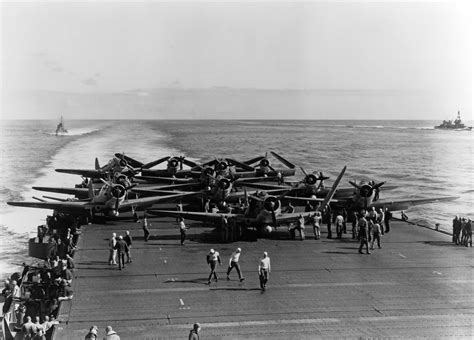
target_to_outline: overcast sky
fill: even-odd
[[[224,3],[184,2],[171,3],[161,2],[82,2],[72,3],[50,2],[2,2],[2,21],[2,97],[16,90],[43,90],[67,92],[111,92],[168,87],[177,88],[205,88],[219,86],[266,89],[328,89],[445,91],[465,95],[470,101],[472,92],[472,7],[468,1],[426,2],[301,2],[287,3],[253,2]]]

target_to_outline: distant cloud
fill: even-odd
[[[51,69],[53,72],[63,72],[63,68],[58,66],[54,67]]]
[[[87,78],[87,79],[82,80],[82,83],[89,86],[95,86],[97,85],[97,81],[95,79],[91,78]]]
[[[100,77],[100,73],[95,73],[94,76],[95,78],[99,78]]]

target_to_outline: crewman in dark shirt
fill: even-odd
[[[118,238],[118,239],[114,248],[116,249],[118,254],[119,270],[122,270],[122,268],[125,268],[125,255],[128,251],[128,247],[126,242],[123,240],[123,236],[121,234]]]

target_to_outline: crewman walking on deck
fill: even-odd
[[[229,260],[229,266],[227,272],[227,280],[230,280],[230,276],[229,276],[232,269],[235,268],[238,274],[240,282],[241,280],[241,283],[244,279],[241,273],[239,262],[239,260],[241,253],[241,248],[237,248],[236,251],[233,252]]]
[[[180,229],[181,241],[181,245],[184,245],[184,242],[186,238],[186,230],[188,229],[185,224],[184,222],[184,218],[180,216],[179,218],[178,216],[178,224]]]
[[[149,240],[150,234],[148,221],[147,216],[146,212],[143,218],[143,222],[142,226],[144,233],[144,241],[147,242]]]
[[[368,222],[365,217],[365,211],[361,211],[361,216],[358,221],[359,231],[359,236],[360,242],[359,253],[363,254],[362,249],[364,245],[366,248],[366,253],[370,255],[369,247],[369,243],[368,239],[369,237],[369,233]]]
[[[208,265],[210,266],[211,270],[210,274],[208,278],[208,284],[212,283],[211,282],[212,277],[213,275],[216,282],[218,281],[218,277],[215,270],[218,262],[220,266],[221,264],[221,260],[219,254],[219,252],[217,252],[213,249],[210,249],[210,251],[206,258],[207,260]]]
[[[115,246],[117,241],[116,238],[116,233],[113,233],[112,236],[109,241],[109,265],[115,265],[117,264],[116,259],[117,254]]]
[[[119,270],[122,270],[124,267],[125,269],[125,255],[128,251],[128,247],[126,243],[123,239],[123,236],[121,235],[118,237],[118,241],[116,242],[115,249],[117,250],[119,263]]]
[[[124,241],[126,242],[128,249],[126,252],[127,259],[127,263],[131,263],[132,261],[131,255],[131,251],[132,241],[133,241],[132,236],[131,236],[129,231],[127,229],[126,234],[124,237]]]
[[[271,271],[271,266],[270,259],[267,252],[263,252],[263,258],[261,258],[259,263],[258,270],[260,282],[260,286],[263,291],[265,291],[267,282],[268,282],[269,274]]]

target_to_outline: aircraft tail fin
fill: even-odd
[[[95,159],[95,169],[98,170],[100,169],[100,165],[97,156]]]
[[[90,180],[88,186],[88,195],[89,199],[93,200],[95,195],[94,194],[93,186],[92,181],[93,180]]]

